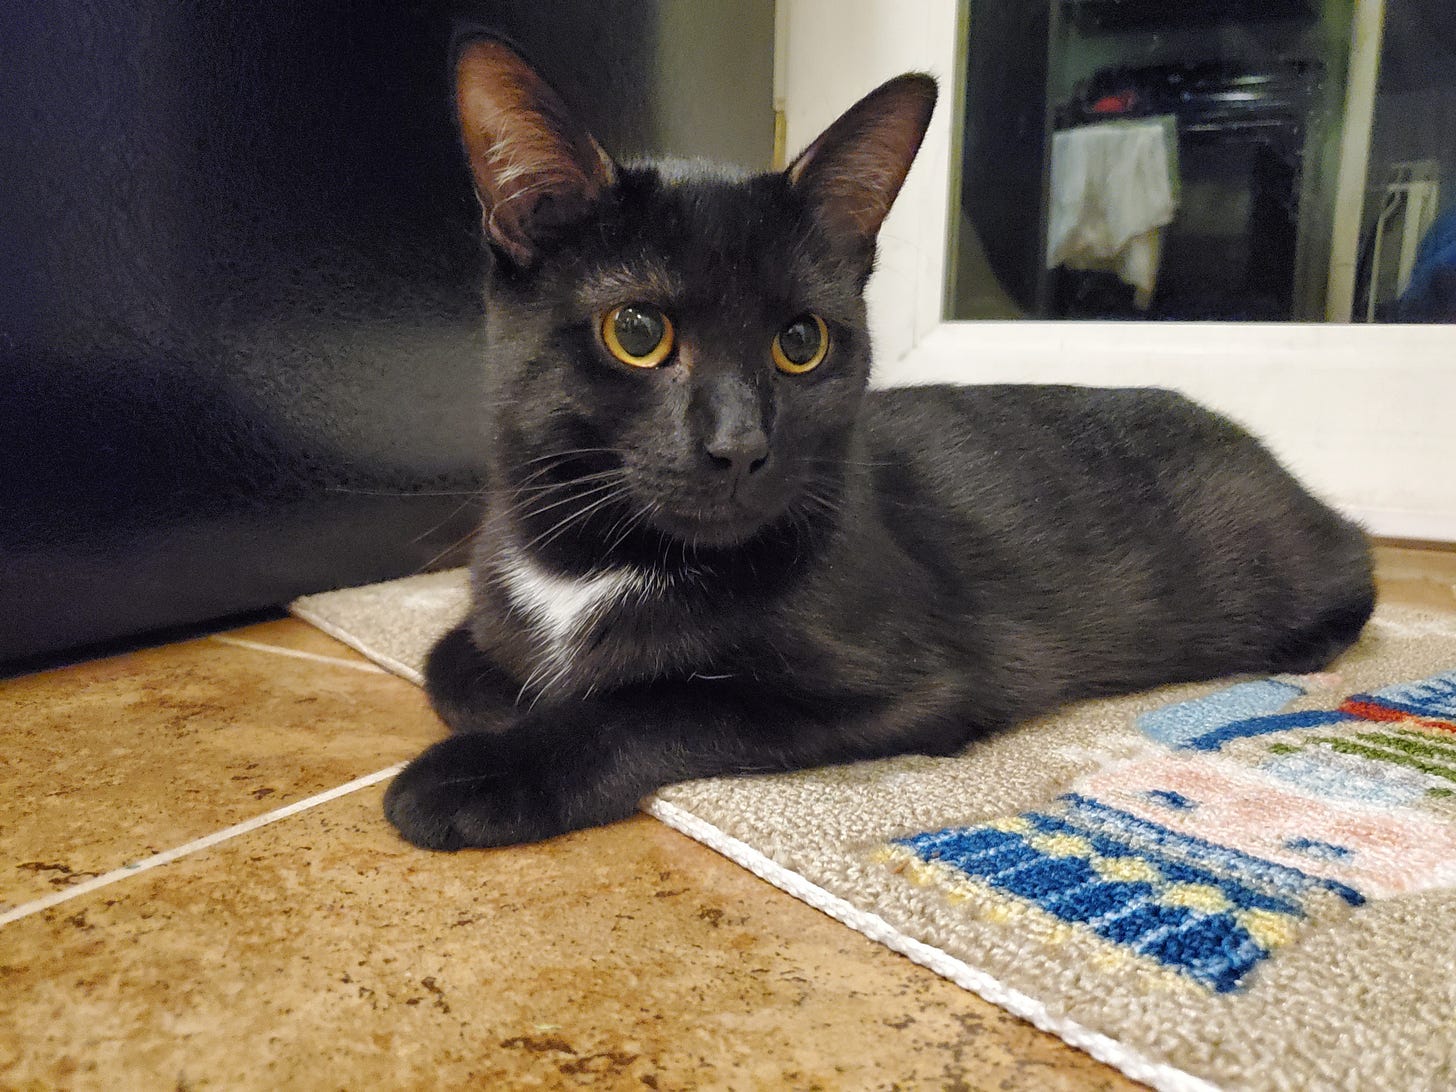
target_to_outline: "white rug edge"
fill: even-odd
[[[384,653],[352,634],[348,629],[301,605],[298,599],[288,605],[290,613],[358,652],[387,670],[418,686],[423,686],[425,681],[423,673]]]
[[[640,805],[645,813],[699,842],[789,894],[871,939],[923,966],[993,1004],[1129,1076],[1162,1092],[1219,1092],[1218,1086],[1166,1064],[1154,1062],[1118,1041],[1064,1017],[1053,1015],[1046,1005],[939,949],[904,933],[875,914],[856,907],[683,808],[656,797],[650,797]]]

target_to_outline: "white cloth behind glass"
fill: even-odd
[[[1155,118],[1142,121],[1101,123],[1058,132],[1053,139],[1047,268],[1065,264],[1070,269],[1111,271],[1135,288],[1135,304],[1144,310],[1150,305],[1156,285],[1161,254],[1161,229],[1172,221],[1177,206],[1174,174],[1175,150],[1169,150],[1177,130],[1168,120]]]

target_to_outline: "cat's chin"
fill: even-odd
[[[698,547],[731,548],[743,545],[763,531],[770,521],[761,515],[743,512],[685,515],[664,512],[659,514],[654,521],[660,531],[675,539]]]

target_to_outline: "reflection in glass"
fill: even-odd
[[[1003,0],[970,0],[958,226],[950,300],[951,317],[1263,321],[1456,321],[1456,86],[1456,6],[1445,0]]]

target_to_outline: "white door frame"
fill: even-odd
[[[965,0],[779,0],[782,91],[788,153],[803,147],[851,102],[891,75],[917,68],[941,79],[941,101],[915,167],[881,234],[879,265],[868,294],[880,386],[935,382],[1067,382],[1091,385],[1146,385],[1176,388],[1233,417],[1260,436],[1309,486],[1383,537],[1456,542],[1456,326],[1070,322],[953,322],[944,318],[963,77],[957,64],[965,34],[975,31]]]

